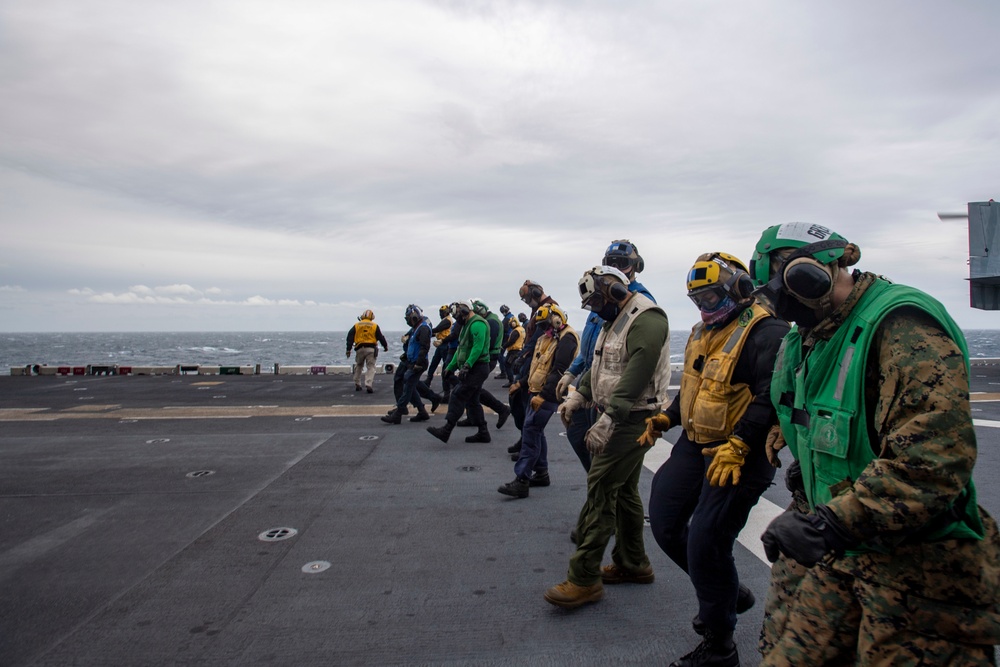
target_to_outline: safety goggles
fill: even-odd
[[[711,312],[720,306],[727,294],[722,286],[719,285],[715,286],[702,288],[693,292],[688,295],[698,309],[704,312]]]
[[[628,257],[617,255],[610,256],[606,256],[603,261],[603,264],[609,266],[616,268],[622,271],[628,270],[632,265],[632,260]]]
[[[630,268],[633,264],[638,253],[635,247],[632,243],[625,241],[618,241],[613,243],[607,248],[602,264],[622,270]]]

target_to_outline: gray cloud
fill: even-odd
[[[349,325],[358,306],[374,306],[395,318],[408,301],[437,305],[471,294],[515,307],[517,285],[532,275],[566,304],[574,299],[576,279],[613,238],[633,238],[650,266],[642,278],[684,327],[695,315],[683,292],[683,273],[696,255],[715,246],[746,257],[764,226],[796,218],[819,221],[860,242],[872,269],[901,277],[943,299],[962,324],[993,326],[993,316],[968,310],[965,227],[938,223],[935,213],[996,195],[1000,105],[997,41],[989,35],[1000,9],[987,4],[950,6],[929,2],[621,4],[590,2],[271,2],[162,3],[50,1],[0,4],[5,39],[0,44],[0,226],[10,247],[0,264],[0,282],[23,290],[0,289],[0,307],[10,328],[125,328],[159,308],[190,309],[187,329],[218,307],[255,313],[238,319],[241,328],[266,328],[267,309],[299,312],[296,329]],[[161,291],[170,285],[214,285],[180,294]]]

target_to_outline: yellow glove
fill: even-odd
[[[741,473],[740,469],[744,465],[746,456],[750,450],[749,446],[739,438],[731,435],[727,442],[717,447],[702,449],[702,455],[714,457],[709,467],[706,476],[712,486],[726,486],[730,477],[733,485],[738,485]]]
[[[779,425],[773,425],[769,431],[765,443],[765,451],[768,461],[776,468],[780,468],[782,464],[778,456],[778,452],[786,446],[786,441],[785,441]]]
[[[636,441],[643,446],[653,446],[657,440],[662,436],[663,432],[669,430],[672,425],[669,417],[664,413],[659,413],[646,419],[646,430]]]
[[[530,406],[533,411],[537,412],[541,408],[545,401],[539,393],[531,398],[530,402]]]

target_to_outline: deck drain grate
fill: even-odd
[[[457,468],[461,472],[476,472],[482,469],[480,466],[466,465],[468,466],[461,466]]]
[[[313,574],[325,571],[331,567],[331,563],[326,561],[314,561],[305,564],[302,568],[302,572],[310,574]]]
[[[289,527],[277,527],[262,532],[258,537],[259,540],[266,542],[274,542],[284,540],[292,537],[297,534],[297,530]]]
[[[294,419],[297,422],[302,422],[311,421],[312,417],[299,417]]]
[[[215,474],[215,471],[211,470],[197,470],[199,471],[194,471],[187,474],[186,476],[190,478],[196,478],[208,476]]]
[[[376,440],[380,437],[376,435],[368,435],[364,436],[360,436],[359,440],[364,441],[369,441]]]
[[[146,441],[146,444],[158,444],[167,443],[171,440],[168,438],[159,438],[155,439],[151,439]]]

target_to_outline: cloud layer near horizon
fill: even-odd
[[[684,273],[699,253],[716,248],[747,258],[763,227],[802,218],[834,228],[864,249],[861,266],[929,291],[945,303],[963,327],[993,327],[997,316],[968,309],[965,221],[939,222],[935,214],[996,196],[1000,165],[998,44],[991,30],[1000,12],[993,4],[942,5],[930,2],[740,3],[374,2],[143,2],[44,0],[34,3],[0,3],[4,40],[0,42],[0,223],[6,251],[0,261],[0,311],[7,330],[300,329],[346,328],[368,306],[390,322],[401,322],[406,303],[435,306],[472,295],[518,309],[516,290],[526,277],[539,281],[562,303],[575,307],[575,281],[614,238],[632,238],[649,267],[640,277],[671,314],[675,327],[687,327],[697,314],[684,295]]]

